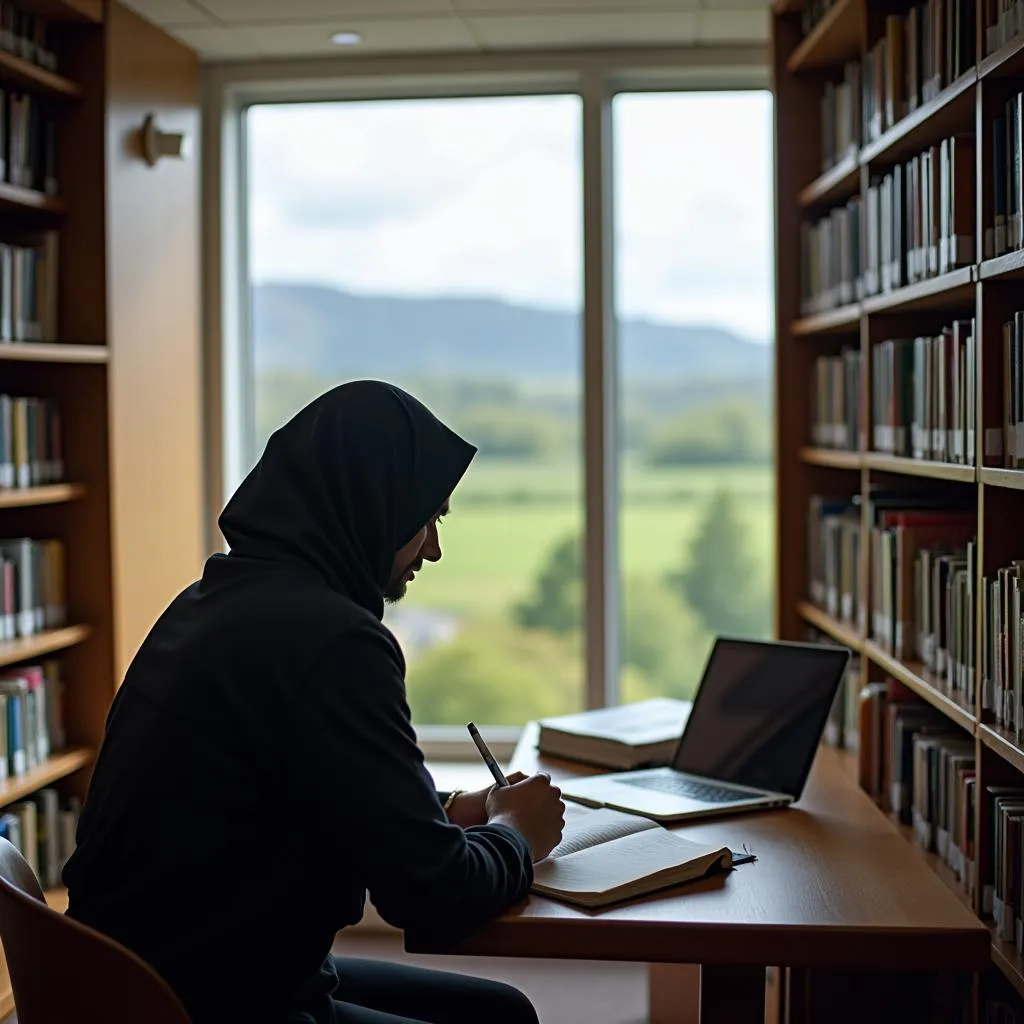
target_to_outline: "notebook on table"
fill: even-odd
[[[533,892],[588,908],[601,907],[729,870],[733,865],[754,859],[749,853],[736,854],[727,847],[696,843],[666,829],[653,820],[608,809],[592,810],[570,803],[566,807],[566,824],[561,842],[549,856],[534,866]]]

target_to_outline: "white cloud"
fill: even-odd
[[[559,308],[579,308],[582,294],[582,213],[579,100],[573,96],[491,99],[288,105],[253,108],[250,113],[251,181],[251,267],[255,280],[304,280],[367,292],[409,295],[478,295]],[[769,336],[771,313],[771,99],[765,92],[752,94],[623,96],[615,101],[617,296],[622,313],[669,321],[719,324],[760,339]]]

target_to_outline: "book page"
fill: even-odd
[[[658,823],[648,819],[608,809],[591,809],[566,801],[565,824],[561,841],[547,859],[559,858],[639,832],[661,827]]]
[[[614,842],[583,850],[557,858],[548,858],[535,866],[534,888],[553,892],[598,894],[625,887],[631,887],[645,879],[661,876],[665,885],[677,877],[679,881],[703,875],[715,860],[729,854],[723,848],[696,844],[662,828],[657,828],[625,836]]]

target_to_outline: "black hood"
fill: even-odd
[[[376,381],[355,381],[335,387],[311,403],[271,436],[261,459],[240,485],[220,515],[219,524],[233,555],[304,564],[323,574],[330,586],[379,617],[383,615],[383,593],[389,582],[395,554],[423,528],[448,498],[470,464],[477,449],[440,422],[423,404],[397,387]]]

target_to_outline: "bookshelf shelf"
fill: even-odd
[[[830,204],[852,196],[858,191],[860,170],[857,154],[851,154],[814,180],[799,192],[798,201],[801,207],[808,208],[819,205]]]
[[[1024,490],[1024,470],[1020,470],[993,468],[982,468],[979,472],[979,477],[982,484],[991,487],[1018,490]]]
[[[910,689],[957,724],[973,735],[977,724],[976,716],[956,700],[943,693],[933,678],[923,666],[918,664],[906,664],[895,658],[872,641],[865,641],[864,652],[871,661],[889,675]]]
[[[999,727],[990,723],[983,723],[979,725],[978,734],[983,745],[1009,763],[1018,771],[1024,772],[1024,752],[1010,735]]]
[[[870,451],[863,456],[864,464],[870,469],[875,471],[914,476],[953,482],[973,483],[976,479],[976,469],[972,466],[895,456]]]
[[[865,299],[863,306],[865,312],[869,314],[888,312],[907,312],[919,310],[941,310],[971,307],[974,301],[974,267],[967,267],[924,280],[890,292]]]
[[[863,45],[866,22],[865,0],[837,0],[806,36],[787,60],[786,67],[791,72],[835,66],[859,56]]]
[[[861,452],[814,447],[801,448],[800,458],[805,464],[831,468],[856,470],[860,469],[863,463],[863,458]]]
[[[839,621],[833,618],[813,604],[807,601],[801,601],[798,606],[798,613],[803,620],[831,637],[839,643],[856,652],[862,651],[863,646],[863,639],[859,631],[853,626]]]
[[[77,625],[40,633],[34,636],[0,643],[0,668],[42,656],[77,645],[87,639],[91,631],[88,626]]]
[[[83,486],[75,484],[58,484],[13,490],[0,490],[0,509],[33,506],[62,503],[80,499],[86,491]]]
[[[860,150],[860,161],[862,165],[894,164],[908,158],[945,135],[963,129],[973,129],[975,97],[974,88],[978,79],[977,69],[972,69],[944,89],[941,93],[904,117],[880,137]]]
[[[983,280],[1014,279],[1024,276],[1024,250],[1018,250],[981,262],[979,269],[979,277]]]
[[[1017,77],[1024,73],[1024,34],[1021,34],[995,52],[982,60],[978,70],[980,78],[996,78]]]
[[[803,0],[775,0],[772,9],[774,13],[778,14],[797,13],[803,10],[804,4]]]
[[[106,363],[109,359],[109,351],[106,346],[65,343],[20,343],[0,342],[0,360],[41,362],[48,363]]]
[[[792,323],[791,328],[793,336],[804,336],[843,331],[854,334],[860,323],[860,306],[856,304],[851,304],[820,313],[799,318]]]
[[[0,210],[32,210],[53,215],[65,214],[67,208],[63,199],[57,196],[48,196],[41,192],[4,182],[0,182]]]
[[[81,87],[75,82],[6,51],[0,51],[0,82],[6,82],[22,88],[56,97],[79,98],[84,94]]]
[[[993,962],[1023,997],[1024,995],[1024,957],[1018,952],[1013,944],[1005,941],[995,934],[995,927],[990,922],[989,926],[992,938]]]
[[[76,748],[53,755],[43,764],[20,777],[10,778],[0,784],[0,809],[20,800],[85,767],[92,759],[92,751],[87,748]]]

